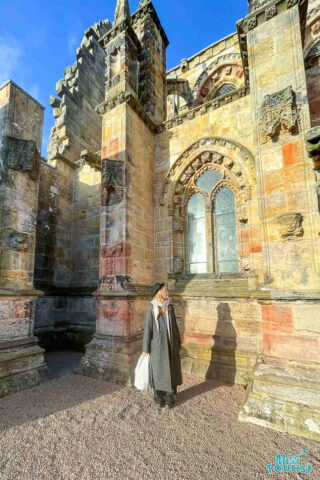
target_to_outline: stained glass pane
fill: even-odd
[[[216,197],[215,206],[216,235],[218,270],[220,272],[238,272],[237,234],[236,229],[235,204],[235,200],[233,192],[229,188],[225,187],[218,192]]]
[[[211,191],[217,183],[221,180],[222,176],[219,172],[213,170],[209,170],[200,176],[201,177],[197,180],[196,184],[198,187],[208,193],[212,192]]]
[[[189,201],[188,208],[188,219],[189,241],[189,253],[190,273],[206,273],[206,242],[205,219],[205,204],[202,195],[198,194],[194,194]]]
[[[232,92],[232,91],[236,90],[235,86],[228,84],[226,84],[219,88],[214,97],[214,98],[218,98],[219,97],[227,94]]]

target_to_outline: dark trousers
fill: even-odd
[[[154,390],[154,402],[161,405],[166,404],[170,406],[173,406],[175,402],[174,395],[175,394],[177,394],[177,387],[173,387],[172,391],[168,392],[160,390]]]

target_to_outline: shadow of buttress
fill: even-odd
[[[215,332],[213,336],[213,344],[210,364],[205,377],[226,385],[231,385],[235,384],[236,372],[236,361],[235,354],[237,347],[237,338],[236,331],[233,325],[233,320],[230,307],[228,303],[220,303],[217,307],[218,318]]]
[[[235,354],[237,346],[237,340],[236,331],[233,325],[233,321],[230,307],[228,303],[220,303],[217,307],[217,311],[218,317],[215,332],[213,336],[213,346],[211,350],[211,357],[209,366],[205,376],[206,380],[180,392],[177,398],[179,405],[191,399],[208,391],[212,391],[220,386],[230,386],[235,384],[236,372],[236,363]]]

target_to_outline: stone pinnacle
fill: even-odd
[[[129,20],[131,18],[129,5],[129,1],[127,0],[117,0],[117,4],[115,12],[114,23],[114,25],[118,24],[122,22],[127,19]]]
[[[140,0],[139,7],[137,8],[140,8],[147,5],[147,4],[151,2],[151,0]]]

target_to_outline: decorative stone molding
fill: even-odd
[[[259,117],[258,126],[262,141],[262,143],[266,143],[269,138],[274,138],[279,133],[280,127],[292,132],[295,130],[299,124],[299,118],[298,107],[296,103],[296,98],[291,86],[283,90],[270,95],[266,95],[259,113]]]
[[[3,142],[0,152],[0,159],[2,157],[3,165],[12,170],[19,170],[24,172],[28,172],[29,176],[35,181],[38,177],[41,159],[41,157],[37,150],[35,141],[22,140],[13,137],[5,136]]]
[[[192,90],[192,95],[194,99],[200,90],[202,86],[209,77],[213,75],[217,75],[216,72],[222,68],[226,68],[234,66],[243,68],[242,67],[241,57],[240,53],[234,52],[236,53],[232,53],[224,54],[219,56],[205,68],[196,81],[194,86]]]
[[[249,0],[249,15],[237,22],[237,29],[241,54],[245,76],[246,86],[249,82],[248,48],[247,47],[247,34],[254,29],[266,21],[269,21],[277,15],[288,9],[293,7],[299,4],[301,20],[301,25],[305,24],[306,19],[308,2],[304,0]]]
[[[277,6],[275,5],[273,5],[266,9],[265,17],[266,15],[266,20],[270,20],[272,18],[277,15]]]
[[[271,0],[249,0],[249,12],[253,12],[254,11],[262,8],[271,2],[269,1]]]
[[[97,293],[101,290],[105,290],[114,292],[127,291],[129,287],[129,286],[132,282],[132,278],[130,276],[126,275],[118,275],[114,276],[110,276],[104,277],[99,281],[99,289]]]
[[[308,23],[319,11],[320,13],[320,5],[317,5],[308,12],[307,19]]]
[[[310,156],[319,156],[320,154],[320,127],[318,126],[313,128],[306,132],[305,137],[306,147],[308,152]]]
[[[200,191],[196,184],[199,177],[206,171],[212,169],[221,173],[221,179],[215,187],[212,198],[208,196],[208,202],[212,202],[215,194],[222,188],[226,186],[233,190],[239,199],[239,203],[242,204],[251,197],[252,185],[255,181],[255,175],[254,160],[252,155],[246,148],[231,140],[219,137],[207,137],[196,142],[184,152],[176,161],[171,168],[163,184],[160,200],[160,205],[167,205],[168,211],[168,215],[173,217],[173,230],[184,231],[183,219],[185,216],[184,208],[192,194]]]
[[[118,93],[113,97],[104,102],[96,107],[96,110],[99,115],[103,115],[118,106],[125,103],[131,106],[131,107],[144,122],[153,133],[155,133],[157,129],[157,125],[153,122],[149,116],[145,111],[136,96],[131,92],[126,91]]]
[[[249,94],[249,88],[245,87],[234,91],[229,94],[216,98],[211,101],[199,106],[194,108],[175,117],[173,117],[166,121],[161,123],[157,128],[157,133],[160,133],[164,131],[169,130],[175,127],[175,126],[183,124],[185,121],[189,121],[208,112],[215,110],[229,103],[237,100]]]
[[[284,214],[279,215],[276,219],[279,227],[279,232],[281,237],[283,241],[287,241],[294,240],[304,235],[304,231],[302,227],[303,217],[300,213],[293,212],[289,212]]]

